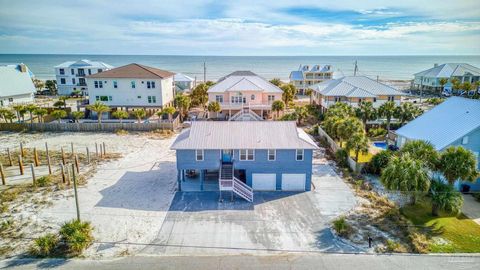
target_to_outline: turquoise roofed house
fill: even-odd
[[[402,147],[407,141],[416,140],[423,140],[432,143],[438,151],[442,151],[451,146],[461,146],[472,151],[477,159],[477,167],[480,163],[479,155],[480,149],[480,100],[457,97],[451,97],[424,114],[402,127],[396,131],[397,138],[396,143],[397,147]],[[473,191],[480,191],[480,178],[474,183],[462,183],[469,185]]]
[[[444,78],[450,80],[456,78],[460,83],[467,82],[474,83],[480,80],[480,68],[474,66],[466,63],[446,63],[440,65],[436,64],[431,68],[414,74],[414,79],[413,83],[415,88],[427,90],[443,91],[442,86],[440,83],[440,79]],[[451,84],[450,89],[451,91]]]
[[[178,185],[180,190],[205,190],[230,191],[247,200],[253,201],[253,191],[311,191],[312,161],[312,151],[318,148],[314,141],[301,129],[297,128],[296,123],[291,121],[198,121],[193,123],[191,127],[180,134],[173,144],[171,148],[176,151],[176,162],[178,173]]]
[[[32,80],[33,78],[33,74],[26,65],[22,63],[23,64],[0,66],[0,107],[11,106],[9,105],[17,104],[30,103],[34,101],[34,94],[36,90]]]

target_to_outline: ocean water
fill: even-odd
[[[346,75],[353,75],[355,60],[358,64],[358,74],[369,76],[383,80],[405,80],[412,79],[414,73],[433,67],[434,63],[469,63],[480,68],[480,55],[470,56],[353,56],[182,56],[142,55],[66,55],[44,54],[35,55],[31,54],[0,54],[0,64],[25,63],[39,79],[54,79],[54,66],[66,61],[72,61],[82,59],[101,61],[114,66],[119,66],[131,63],[138,63],[188,75],[203,81],[203,63],[206,62],[206,76],[208,80],[215,80],[235,70],[250,70],[268,79],[275,77],[286,80],[292,70],[297,70],[300,64],[331,64],[337,70]]]

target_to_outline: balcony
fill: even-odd
[[[87,75],[84,73],[78,73],[74,76],[79,77],[84,77]]]
[[[220,106],[222,110],[226,110],[233,109],[235,110],[245,108],[255,109],[260,110],[262,109],[267,110],[271,109],[271,105],[273,102],[272,100],[271,102],[255,103],[229,103],[223,102],[225,103],[220,103]]]
[[[75,85],[77,86],[87,86],[86,82],[80,82]]]

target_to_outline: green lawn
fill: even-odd
[[[429,202],[423,202],[413,206],[407,206],[402,209],[402,214],[416,225],[422,226],[426,227],[429,233],[432,237],[438,236],[448,241],[447,243],[438,243],[439,241],[432,240],[430,244],[430,251],[434,253],[467,253],[480,252],[480,226],[462,214],[457,217],[443,213],[442,213],[437,217],[431,216],[431,207]]]

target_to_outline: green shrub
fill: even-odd
[[[369,163],[367,164],[366,169],[367,172],[372,174],[379,175],[381,174],[381,172],[387,165],[394,153],[393,152],[389,150],[385,150],[378,153],[374,155]]]
[[[51,181],[51,180],[50,176],[42,176],[44,177],[39,177],[41,178],[36,179],[36,181],[35,185],[40,187],[44,187],[50,185]]]
[[[389,239],[387,239],[386,244],[386,251],[389,252],[394,252],[398,250],[400,246],[401,245],[397,242]]]
[[[73,255],[79,254],[85,249],[92,244],[93,240],[92,232],[93,228],[89,222],[84,222],[76,220],[72,220],[72,221],[65,223],[61,228],[59,232],[60,235],[65,244],[66,244],[67,252]]]
[[[333,227],[334,229],[337,233],[338,234],[343,237],[348,237],[352,232],[352,227],[346,221],[345,217],[342,216],[333,221]]]
[[[337,163],[340,167],[348,167],[348,160],[347,162],[348,156],[348,152],[344,149],[339,149],[335,154],[335,159]]]
[[[368,137],[383,137],[387,135],[388,131],[385,129],[380,127],[378,128],[372,128],[368,130]]]
[[[32,245],[29,250],[29,253],[34,256],[41,257],[49,257],[53,256],[55,252],[59,242],[58,236],[55,234],[49,233],[36,239],[34,241]]]

